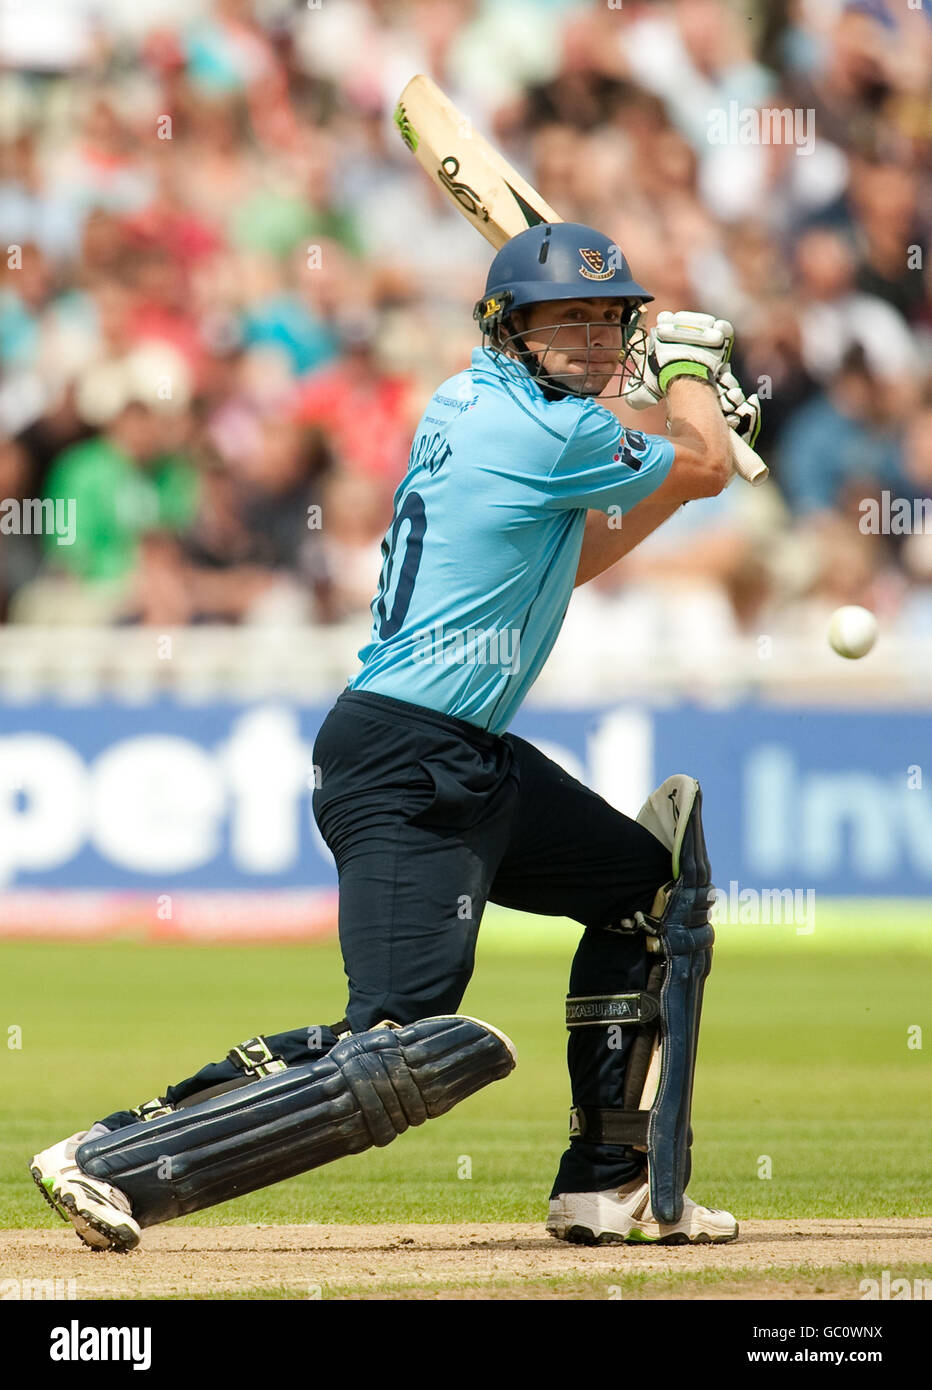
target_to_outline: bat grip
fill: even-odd
[[[750,484],[755,487],[762,485],[769,478],[769,468],[741,437],[732,430],[730,434],[731,451],[732,459],[736,472]]]

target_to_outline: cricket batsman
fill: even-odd
[[[508,729],[558,636],[574,588],[613,565],[689,500],[717,495],[731,479],[728,423],[750,432],[759,411],[727,370],[733,335],[728,323],[700,313],[660,314],[642,373],[632,373],[640,308],[651,299],[611,239],[579,223],[544,223],[518,234],[495,255],[476,314],[483,338],[468,367],[438,387],[420,421],[385,539],[370,640],[360,653],[361,667],[324,721],[315,744],[314,816],[339,870],[339,935],[349,987],[344,1019],[251,1038],[150,1102],[108,1116],[34,1157],[31,1174],[52,1205],[93,1248],[127,1250],[139,1243],[140,1228],[193,1212],[394,1138],[513,1070],[516,1051],[502,1030],[457,1013],[471,976],[479,926],[487,901],[531,913],[566,916],[582,926],[566,999],[571,1132],[552,1185],[548,1229],[557,1239],[588,1244],[729,1242],[738,1235],[734,1216],[697,1204],[685,1193],[690,1171],[690,1111],[703,986],[712,961],[711,886],[697,781],[671,775],[631,820]],[[668,434],[654,437],[623,427],[598,398],[634,392],[640,404],[666,399]]]

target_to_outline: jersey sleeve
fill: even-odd
[[[606,511],[614,505],[626,512],[654,491],[666,478],[674,458],[674,446],[670,440],[624,428],[610,412],[596,407],[584,413],[551,469],[549,506],[558,509],[591,508]]]

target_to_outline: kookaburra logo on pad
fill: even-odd
[[[599,250],[590,248],[580,248],[580,255],[584,263],[579,268],[579,273],[587,279],[603,281],[611,278],[614,272],[613,267],[606,268],[604,257]]]

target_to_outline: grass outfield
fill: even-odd
[[[932,904],[820,905],[811,936],[789,927],[719,926],[715,967],[708,983],[694,1109],[695,1147],[692,1194],[747,1218],[912,1217],[932,1215],[928,1140],[932,1108],[927,1048],[909,1047],[910,1029],[929,1025]],[[341,962],[335,945],[260,947],[10,943],[0,943],[1,1016],[5,1029],[21,1028],[22,1046],[3,1049],[0,1095],[0,1226],[60,1226],[34,1191],[26,1166],[31,1153],[118,1106],[138,1104],[256,1030],[275,1031],[338,1018],[345,1000]],[[410,1133],[384,1151],[373,1151],[187,1219],[198,1226],[236,1223],[540,1221],[565,1135],[568,1094],[562,1009],[575,926],[490,909],[481,932],[477,972],[462,1009],[501,1025],[517,1043],[520,1065],[511,1078],[473,1097],[449,1115]]]

